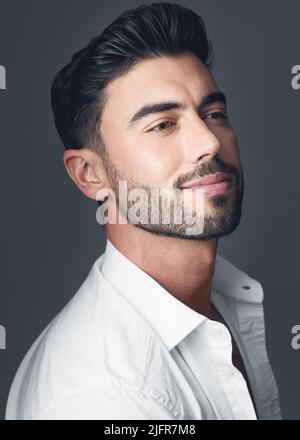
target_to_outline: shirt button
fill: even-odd
[[[215,326],[210,330],[210,335],[214,338],[216,338],[221,339],[223,336],[223,329],[219,328],[221,327]]]
[[[218,369],[221,376],[225,378],[228,378],[233,376],[233,372],[232,368],[225,366],[220,366]]]
[[[230,340],[230,336],[228,331],[226,327],[223,324],[219,323],[219,324],[215,323],[211,325],[210,333],[209,333],[212,338],[219,339],[224,341],[228,341]]]

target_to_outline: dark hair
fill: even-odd
[[[194,12],[180,5],[162,2],[143,5],[125,11],[98,36],[92,39],[87,46],[74,54],[69,64],[59,71],[54,80],[51,89],[51,101],[56,127],[65,148],[80,148],[84,146],[89,146],[101,152],[101,137],[97,126],[101,119],[101,114],[105,103],[104,88],[111,80],[125,73],[135,65],[144,59],[181,53],[187,51],[192,51],[209,69],[212,58],[212,45],[207,36],[205,25],[201,17]]]

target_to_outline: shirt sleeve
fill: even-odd
[[[176,410],[169,402],[165,402],[163,398],[154,398],[147,395],[136,389],[127,389],[116,387],[103,387],[76,394],[62,400],[41,414],[37,419],[44,420],[179,420],[178,414]]]

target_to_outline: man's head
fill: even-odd
[[[149,206],[151,190],[164,188],[175,192],[170,201],[175,204],[179,201],[184,202],[187,215],[191,218],[196,208],[195,200],[190,200],[191,189],[183,188],[200,178],[217,173],[223,173],[232,181],[206,186],[212,193],[205,192],[204,203],[204,232],[196,236],[187,236],[185,222],[176,224],[172,215],[168,224],[163,224],[161,212],[164,206],[159,207],[159,221],[155,224],[140,222],[136,225],[154,233],[182,238],[208,239],[223,236],[234,230],[240,221],[243,192],[243,175],[236,137],[227,118],[225,97],[219,90],[210,72],[212,50],[202,19],[195,13],[177,4],[155,3],[126,11],[87,46],[73,56],[72,60],[56,77],[51,90],[53,110],[58,131],[65,146],[64,163],[69,174],[81,191],[95,200],[100,189],[109,188],[115,190],[118,207],[120,207],[117,188],[119,180],[126,181],[128,193],[135,188],[143,189],[146,196],[141,205],[150,214],[155,208]],[[133,204],[129,199],[128,206]]]

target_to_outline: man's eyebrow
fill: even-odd
[[[164,102],[160,102],[151,104],[146,104],[135,113],[128,123],[129,128],[136,124],[139,121],[147,117],[148,115],[176,109],[182,109],[185,107],[182,103],[174,101],[168,101]],[[198,106],[198,111],[200,111],[206,106],[218,102],[222,102],[226,107],[226,98],[223,92],[217,91],[209,94],[204,97]]]

